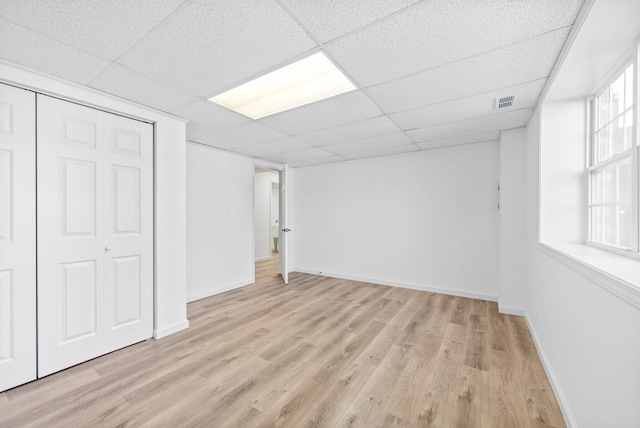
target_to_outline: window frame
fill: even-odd
[[[640,74],[639,70],[640,44],[640,39],[635,43],[632,55],[626,57],[595,89],[587,98],[587,108],[586,169],[587,190],[585,244],[591,246],[625,256],[640,259],[640,173],[639,169],[640,159],[640,109],[638,105],[640,101]],[[592,175],[627,158],[630,160],[631,188],[631,213],[632,223],[631,228],[632,240],[630,248],[622,247],[598,241],[592,239],[593,224],[592,213],[592,206],[605,206],[605,203],[593,203]],[[632,141],[629,148],[604,160],[597,161],[596,133],[612,123],[618,118],[627,115],[629,110],[623,108],[622,112],[613,119],[609,118],[607,125],[601,127],[597,122],[598,108],[597,99],[605,91],[622,75],[630,65],[633,65],[632,81],[634,85],[632,92],[633,104],[630,110],[633,123]]]

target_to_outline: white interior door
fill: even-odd
[[[95,109],[38,95],[38,197],[38,375],[43,376],[152,336],[153,324],[153,297],[152,130],[150,125],[112,115]]]
[[[0,392],[36,378],[36,233],[35,114],[35,93],[0,84]]]
[[[108,296],[105,300],[105,337],[107,352],[141,341],[153,335],[153,196],[152,152],[153,130],[150,124],[104,113],[105,135],[104,165],[105,169],[105,251],[105,289]]]
[[[279,202],[280,206],[279,213],[280,220],[279,235],[279,264],[280,270],[284,283],[288,285],[288,277],[287,236],[290,231],[288,227],[287,214],[287,183],[288,167],[286,164],[280,174],[280,198]]]

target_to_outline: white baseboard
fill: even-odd
[[[498,303],[498,309],[499,313],[510,315],[523,316],[524,318],[525,314],[526,313],[522,309],[505,306]]]
[[[497,297],[479,293],[468,292],[468,291],[445,288],[434,287],[421,284],[404,283],[393,281],[389,281],[372,278],[361,277],[325,272],[320,272],[297,267],[294,271],[303,273],[357,281],[397,287],[437,293],[471,298],[497,302]]]
[[[181,321],[170,326],[154,330],[154,339],[160,339],[164,337],[168,336],[177,332],[189,328],[189,323],[188,319],[186,319]]]
[[[543,349],[540,343],[536,332],[532,324],[525,313],[524,317],[532,337],[543,366],[551,385],[559,406],[563,415],[566,424],[568,428],[572,428],[577,426],[563,392]]]
[[[272,256],[265,256],[263,257],[255,258],[256,263],[258,261],[269,259]]]
[[[189,294],[187,296],[187,303],[188,303],[205,298],[228,291],[246,286],[254,283],[256,281],[252,279],[238,282],[233,284],[229,284],[209,290],[201,291],[197,293]]]

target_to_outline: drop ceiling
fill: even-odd
[[[0,5],[0,59],[110,93],[185,118],[188,140],[245,155],[297,167],[497,140],[501,131],[526,124],[584,0],[270,0],[147,0],[143,1],[107,0],[97,2],[54,0],[1,0]],[[207,98],[321,50],[358,86],[355,91],[256,120],[209,102]],[[497,109],[495,99],[515,95],[513,106]]]

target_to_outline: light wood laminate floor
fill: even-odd
[[[161,340],[143,342],[0,394],[0,427],[162,426],[257,427],[287,426],[296,427],[564,427],[563,419],[523,318],[498,314],[496,303],[411,290],[296,273],[291,275],[289,287],[281,284],[274,258],[257,263],[256,284],[192,303],[187,307],[191,328]]]

